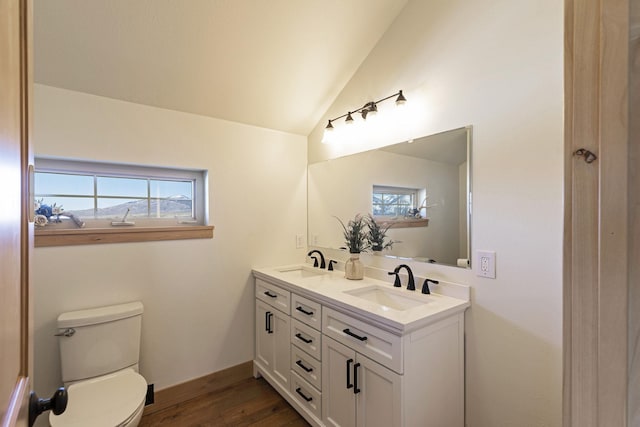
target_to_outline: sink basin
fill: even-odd
[[[378,304],[384,310],[391,309],[401,311],[428,304],[427,298],[419,298],[418,296],[406,295],[407,291],[402,289],[398,291],[377,286],[376,286],[347,291],[344,291],[344,293]]]
[[[327,273],[325,271],[308,267],[298,266],[278,270],[278,272],[283,273],[288,277],[297,278],[301,278],[321,276]]]

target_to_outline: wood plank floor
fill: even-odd
[[[139,427],[162,426],[184,427],[231,426],[307,427],[309,424],[263,379],[248,378],[218,391],[212,392],[154,413],[142,417]]]

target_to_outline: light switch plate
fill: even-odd
[[[297,234],[296,237],[296,248],[298,248],[299,249],[304,247],[304,235],[302,234]]]
[[[496,257],[495,251],[477,251],[477,258],[478,262],[476,263],[477,269],[476,274],[481,277],[491,278],[496,279]]]

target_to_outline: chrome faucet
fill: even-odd
[[[439,284],[439,281],[427,278],[426,278],[423,284],[422,291],[423,294],[429,294],[431,293],[429,287],[429,282],[436,284]]]
[[[400,269],[405,268],[408,274],[408,281],[407,290],[415,291],[415,282],[413,273],[409,266],[405,264],[401,264],[395,268],[393,272],[387,273],[390,275],[395,275],[395,279],[394,284],[395,287],[400,287],[401,285],[399,274]]]
[[[318,250],[312,250],[306,255],[310,257],[314,260],[314,267],[318,267],[318,258],[314,256],[311,256],[315,253],[317,253],[320,257],[320,263],[319,267],[324,270],[326,267],[325,259],[322,253]]]

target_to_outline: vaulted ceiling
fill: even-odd
[[[408,0],[34,0],[34,78],[37,83],[148,105],[228,120],[304,135],[308,135],[404,6]]]

